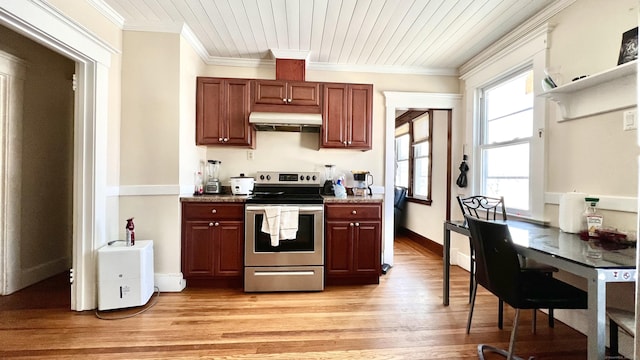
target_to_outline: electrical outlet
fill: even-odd
[[[248,150],[247,153],[247,160],[253,160],[254,158],[254,151],[252,150]]]
[[[633,130],[637,129],[637,115],[636,110],[628,110],[630,111],[625,111],[623,114],[623,130],[626,131]]]

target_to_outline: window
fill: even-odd
[[[425,111],[409,110],[396,118],[396,160],[395,186],[403,186],[408,188],[407,194],[409,198],[420,201],[424,201],[430,205],[431,199],[431,162],[432,144],[431,139],[433,130],[431,111]]]
[[[542,91],[541,80],[545,77],[544,70],[548,65],[548,50],[550,27],[546,24],[530,32],[531,36],[515,41],[508,49],[492,52],[461,68],[461,78],[464,82],[466,109],[472,109],[472,116],[467,116],[465,126],[465,144],[471,142],[470,159],[470,186],[465,192],[469,194],[481,194],[489,189],[504,195],[508,214],[540,221],[545,221],[545,181],[547,177],[547,155],[545,134],[547,107],[547,101],[534,95]],[[518,93],[510,94],[511,89]]]
[[[395,186],[402,186],[408,188],[409,182],[409,153],[410,147],[409,124],[406,123],[396,129],[395,148],[396,159],[395,160],[396,167],[395,174]]]
[[[480,185],[481,193],[490,196],[504,196],[506,205],[513,211],[523,214],[531,214],[530,195],[530,156],[534,122],[533,111],[534,98],[533,89],[533,71],[530,67],[501,78],[496,82],[481,89],[480,94],[480,140],[479,145],[481,168]]]

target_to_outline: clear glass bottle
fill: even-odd
[[[588,232],[589,237],[597,237],[597,231],[602,227],[603,221],[603,217],[597,210],[597,205],[599,201],[599,198],[591,197],[585,197],[585,210],[583,214],[584,218],[583,222],[584,226],[583,228]]]

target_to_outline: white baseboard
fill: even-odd
[[[181,292],[186,286],[186,280],[183,278],[182,273],[154,273],[154,281],[155,285],[159,290],[161,292]]]
[[[470,271],[470,256],[467,254],[462,253],[458,252],[456,257],[457,259],[457,263],[456,265],[467,271]]]
[[[63,257],[61,258],[55,259],[45,263],[34,266],[28,269],[24,269],[15,275],[16,282],[12,281],[8,283],[15,285],[7,289],[9,294],[41,281],[54,275],[70,270],[71,259],[68,257]],[[9,272],[8,276],[13,277]]]

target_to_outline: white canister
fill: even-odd
[[[574,233],[579,233],[582,227],[584,207],[584,199],[588,196],[586,193],[570,192],[561,195],[559,206],[559,227],[563,232]]]

